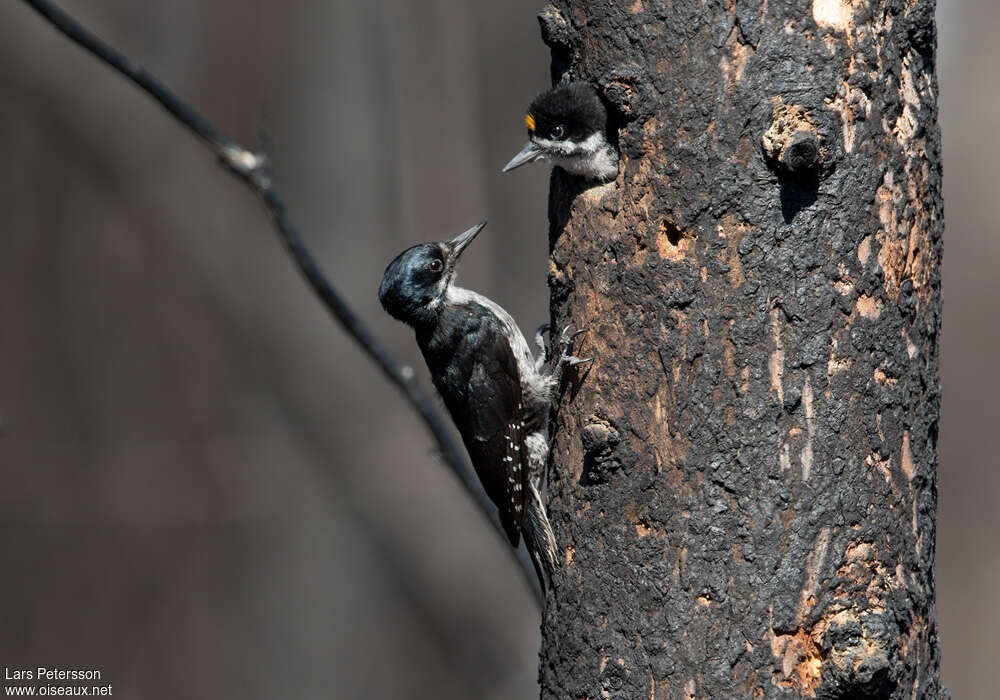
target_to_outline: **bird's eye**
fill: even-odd
[[[564,133],[564,128],[562,125],[558,125],[553,128],[551,133],[552,137],[557,139],[562,137]]]
[[[429,266],[428,266],[431,272],[436,273],[440,272],[443,268],[443,264],[441,260],[437,259],[430,260]]]

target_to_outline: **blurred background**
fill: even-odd
[[[508,700],[535,697],[539,615],[513,558],[444,467],[412,412],[325,313],[291,266],[258,202],[147,97],[76,48],[19,2],[0,4],[0,124],[5,164],[0,179],[0,666],[98,668],[117,696],[129,698],[411,698]],[[534,17],[542,1],[464,2],[385,0],[291,0],[284,2],[65,0],[64,8],[156,74],[229,135],[250,146],[266,140],[280,187],[314,251],[342,292],[406,361],[424,370],[410,332],[379,311],[375,292],[386,262],[410,243],[452,236],[485,217],[491,224],[462,264],[464,282],[498,300],[528,329],[547,319],[546,168],[528,168],[503,177],[498,170],[523,142],[523,108],[548,81],[548,57]],[[993,603],[1000,574],[1000,468],[992,433],[1000,415],[997,371],[1000,141],[997,133],[1000,8],[993,0],[940,0],[938,11],[947,229],[944,265],[943,406],[937,572],[944,682],[957,699],[994,697],[1000,681],[1000,609]]]

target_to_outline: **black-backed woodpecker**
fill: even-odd
[[[608,123],[607,110],[594,87],[587,82],[568,82],[541,93],[530,105],[525,118],[529,141],[503,169],[503,173],[535,160],[547,160],[573,174],[582,176],[590,180],[607,181],[616,178],[618,170],[618,153],[607,137]]]
[[[459,431],[483,487],[499,511],[500,520],[511,544],[516,548],[522,533],[544,590],[548,587],[556,559],[556,541],[539,493],[548,461],[548,427],[553,389],[558,386],[563,368],[585,362],[569,354],[575,335],[566,329],[558,338],[558,357],[549,358],[539,331],[535,339],[544,352],[534,359],[526,339],[510,315],[492,300],[455,284],[456,267],[461,254],[484,227],[485,221],[449,241],[419,244],[404,251],[387,266],[379,290],[380,303],[389,314],[412,327],[434,384]]]

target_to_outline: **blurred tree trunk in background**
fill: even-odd
[[[549,504],[564,559],[544,618],[542,698],[732,698],[736,697],[929,698],[941,697],[933,579],[936,448],[940,396],[938,370],[942,215],[933,0],[629,0],[560,0],[540,13],[543,37],[553,52],[553,72],[597,83],[617,113],[624,167],[616,183],[586,190],[558,169],[552,176],[550,285],[553,320],[591,329],[577,353],[596,359],[581,380],[565,387],[557,423]]]

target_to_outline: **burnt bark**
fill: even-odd
[[[933,580],[936,448],[940,398],[938,367],[942,215],[933,0],[557,0],[539,14],[556,81],[566,72],[599,86],[611,109],[623,159],[617,182],[592,188],[556,168],[550,190],[551,308],[554,323],[590,329],[577,354],[596,358],[588,370],[563,389],[556,423],[548,501],[563,560],[547,602],[540,673],[543,698],[941,698]]]

